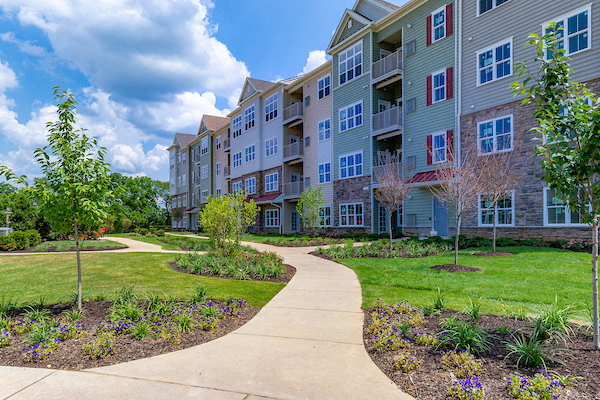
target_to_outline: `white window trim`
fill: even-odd
[[[431,74],[431,100],[432,100],[431,104],[435,104],[447,100],[447,88],[448,84],[447,69],[442,69]],[[444,98],[440,100],[435,101],[435,91],[436,89],[434,85],[434,78],[437,74],[438,75],[443,73],[444,75]]]
[[[279,98],[278,93],[275,93],[270,96],[266,97],[264,101],[264,107],[265,114],[264,112],[265,120],[264,118],[265,124],[266,124],[276,119],[280,116],[279,111],[278,104],[279,106]],[[272,101],[275,96],[275,98],[273,111],[274,115],[273,118],[267,119],[269,114],[266,109],[267,106],[269,101]]]
[[[490,154],[499,154],[513,151],[514,147],[514,119],[513,114],[510,114],[484,121],[482,121],[477,123],[477,145],[478,155],[482,156]],[[495,121],[505,119],[508,117],[511,121],[511,127],[510,136],[511,140],[509,149],[498,151],[497,148],[497,137]],[[480,125],[491,122],[493,126],[493,148],[491,153],[483,153],[481,148],[480,129]]]
[[[243,156],[244,158],[244,162],[247,163],[251,162],[256,161],[256,143],[245,147],[244,150]],[[251,148],[254,148],[254,151],[251,153],[246,154],[246,150]],[[252,155],[252,159],[250,160],[245,159],[251,154]]]
[[[511,37],[493,44],[481,50],[476,53],[476,61],[477,83],[477,87],[495,82],[504,79],[513,75],[514,71],[514,64],[513,60],[514,56],[513,37],[512,35]],[[501,45],[505,45],[508,41],[510,44],[510,74],[504,76],[500,78],[496,77],[497,70],[495,61],[491,64],[493,71],[493,78],[489,81],[481,84],[481,78],[479,64],[479,58],[480,54],[484,53],[490,50],[493,50],[493,59],[495,60],[495,49]]]
[[[497,210],[495,214],[496,222],[496,227],[514,227],[516,218],[515,213],[515,191],[512,189],[511,194],[511,224],[499,224],[498,221],[499,215]],[[478,212],[477,216],[478,220],[478,227],[492,227],[494,224],[486,224],[482,223],[481,218],[481,214],[484,209],[481,208],[481,197],[486,194],[478,194]],[[494,207],[497,209],[497,203]]]
[[[209,153],[209,143],[208,136],[204,136],[206,137],[201,138],[201,155],[202,156]],[[202,142],[206,141],[206,145],[205,147],[203,143]]]
[[[252,105],[247,107],[247,108],[243,110],[243,131],[247,131],[255,128],[256,126],[256,109],[255,105]],[[252,127],[248,128],[247,129],[246,124],[250,122],[246,122],[246,114],[251,108],[253,117],[251,121],[252,121]]]
[[[279,141],[277,136],[265,140],[265,144],[269,143],[272,140],[277,140],[277,144],[275,144],[269,148],[275,148],[277,145],[277,151],[272,151],[270,152],[272,153],[267,155],[267,148],[265,145],[265,157],[270,157],[275,155],[278,154],[279,146]]]
[[[447,162],[448,156],[448,138],[447,131],[440,131],[431,134],[431,150],[432,154],[431,159],[433,165]],[[435,156],[435,150],[436,150],[434,146],[435,142],[434,138],[437,136],[441,136],[443,135],[444,137],[444,144],[445,142],[444,150],[445,148],[444,155],[444,159],[439,161],[436,161]]]
[[[279,175],[278,172],[274,172],[276,173],[273,173],[265,175],[265,192],[274,192],[278,190],[279,188],[279,183],[278,179]],[[268,187],[267,177],[272,176],[275,175],[276,179],[274,179],[273,184],[273,189],[269,190]]]
[[[318,171],[318,183],[320,184],[331,183],[332,181],[332,166],[330,161],[329,161],[318,164],[317,173]],[[327,174],[325,167],[328,163],[330,167],[329,176],[329,180],[326,180]],[[324,172],[322,175],[320,172],[320,166],[323,165],[324,167]],[[321,175],[325,176],[323,182],[321,182]]]
[[[339,164],[338,176],[338,180],[352,179],[353,178],[360,177],[364,175],[364,165],[365,167],[364,159],[364,155],[362,150],[360,151],[344,154],[339,156],[338,160]],[[347,176],[344,178],[341,177],[341,173],[342,169],[341,164],[341,159],[349,156],[356,155],[361,153],[361,173],[360,175],[356,174],[351,177]],[[355,162],[354,167],[356,167],[356,163]],[[345,168],[348,169],[347,165]]]
[[[221,162],[217,162],[216,165],[216,175],[219,176],[221,175]]]
[[[568,201],[565,201],[564,207],[566,211],[565,212],[569,219],[569,223],[560,224],[558,223],[548,223],[548,211],[547,200],[548,192],[552,189],[548,187],[544,187],[543,196],[543,225],[551,227],[583,227],[589,225],[585,223],[571,223],[571,217],[572,211],[568,205]]]
[[[318,142],[323,142],[331,139],[332,133],[332,123],[331,118],[327,118],[325,119],[317,122],[317,130]],[[328,120],[330,124],[329,132],[330,130],[330,137],[322,140],[320,138],[320,128],[319,128],[321,123],[325,124]]]
[[[232,118],[231,127],[231,131],[232,139],[235,139],[243,134],[243,114]],[[239,129],[235,129],[236,123],[236,119],[238,119],[239,117]],[[240,132],[236,134],[236,132]]]
[[[324,218],[325,217],[321,217],[320,212],[319,210],[319,227],[328,227],[332,226],[332,222],[333,218],[332,212],[333,206],[330,204],[326,204],[328,205],[323,205],[322,209],[329,208],[330,212],[329,217],[329,224],[323,224],[322,222]]]
[[[205,190],[201,191],[201,203],[207,202],[208,198],[208,190]]]
[[[206,165],[201,167],[201,179],[207,179],[209,175],[208,166],[209,165]]]
[[[435,43],[447,37],[447,21],[448,23],[446,8],[446,4],[444,4],[444,5],[437,9],[431,13],[431,44]],[[435,37],[434,16],[436,14],[440,12],[443,11],[444,13],[444,24],[443,22],[444,30],[444,36],[436,40]]]
[[[236,182],[232,183],[232,193],[235,194],[236,194],[236,188],[239,187],[239,191],[241,192],[243,190],[242,181],[238,181],[240,182]]]
[[[328,74],[317,80],[317,101],[322,100],[332,95],[332,81],[331,74]],[[324,83],[324,89],[323,87],[324,94],[323,98],[319,98],[319,91],[320,91],[319,87],[319,83],[320,81],[324,81],[328,76],[330,81],[329,85],[330,89],[330,90],[328,95],[325,95],[325,89],[326,87]]]
[[[277,209],[269,209],[265,210],[265,227],[279,227],[281,222],[279,213],[279,209],[275,208]],[[268,223],[274,219],[276,219],[278,223],[275,225],[276,224],[272,224]],[[267,217],[268,212],[269,213],[275,214],[273,216],[269,217]]]
[[[477,0],[476,17],[482,16],[480,15],[485,15],[489,13],[497,8],[502,6],[510,2],[510,0],[507,1],[499,5],[497,5],[497,0],[493,0],[493,4],[491,9],[486,11],[482,13],[480,11],[480,2]]]
[[[338,117],[339,133],[346,132],[361,126],[364,124],[364,105],[362,100],[345,106],[338,109]],[[342,130],[341,127],[342,121],[339,117],[340,111],[343,110],[347,110],[352,107],[352,108],[359,104],[361,104],[361,122],[360,126],[355,124],[352,128],[347,128],[346,130]],[[352,118],[354,119],[356,118],[356,114],[354,114]],[[346,118],[345,120],[346,122],[350,119]]]
[[[572,11],[568,13],[564,14],[557,18],[551,19],[550,22],[555,22],[557,23],[563,21],[565,22],[563,31],[564,33],[564,38],[563,36],[565,52],[564,55],[570,57],[576,54],[579,54],[592,49],[592,36],[593,38],[592,25],[593,22],[592,17],[592,2],[587,5],[579,8]],[[589,46],[585,49],[574,52],[569,53],[567,50],[568,43],[568,18],[581,13],[588,10],[588,40]],[[547,22],[542,25],[542,36],[544,36],[549,25]],[[547,59],[547,52],[544,48],[544,59]]]
[[[364,66],[365,66],[364,53],[364,41],[361,39],[351,44],[353,45],[347,46],[344,50],[337,52],[338,62],[338,71],[337,75],[338,81],[338,88],[343,86],[353,81],[362,76],[366,73]],[[345,53],[352,48],[361,43],[361,75],[356,75],[350,80],[346,79],[345,83],[340,83],[340,76],[339,69],[340,71],[339,65],[340,67],[339,55]],[[355,65],[353,68],[357,67]],[[347,74],[347,69],[346,72]]]
[[[245,189],[247,194],[256,194],[256,179],[254,176],[246,179],[245,179],[244,183]],[[253,185],[250,186],[254,188],[254,189],[252,192],[248,190],[248,182],[252,180],[254,181]]]
[[[238,168],[242,166],[243,162],[242,163],[243,157],[243,156],[242,152],[237,152],[239,153],[234,153],[232,157],[232,167],[234,168]],[[239,161],[239,165],[235,165],[236,162],[235,157],[235,156],[239,154],[240,156]]]
[[[221,135],[217,136],[215,140],[216,144],[215,146],[217,151],[218,150],[221,148],[221,136],[219,136]]]
[[[362,202],[357,202],[353,203],[340,203],[338,213],[339,211],[339,226],[342,227],[357,227],[364,226],[364,203]],[[362,223],[360,224],[356,224],[356,223],[352,225],[346,224],[348,225],[342,225],[341,223],[342,217],[341,210],[342,206],[358,205],[359,204],[361,205],[362,213],[362,219],[361,217]],[[356,221],[356,215],[358,215],[359,214],[354,214],[355,218],[355,223]]]

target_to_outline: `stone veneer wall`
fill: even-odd
[[[523,239],[535,237],[550,241],[560,239],[589,239],[587,227],[545,227],[543,223],[544,217],[543,190],[547,185],[542,181],[543,171],[539,163],[541,158],[534,156],[536,143],[533,139],[537,135],[530,129],[538,125],[534,115],[535,108],[531,105],[522,106],[520,100],[470,114],[461,117],[461,143],[463,150],[476,145],[478,132],[477,124],[484,121],[513,114],[513,145],[512,162],[519,175],[519,185],[515,187],[514,202],[515,211],[514,220],[514,227],[498,227],[498,237],[512,237],[516,239]],[[468,236],[473,236],[477,235],[491,237],[491,227],[478,227],[477,205],[474,205],[475,212],[465,217],[461,232]],[[596,93],[600,92],[600,79],[586,83],[588,87]]]
[[[333,186],[334,199],[332,212],[333,222],[332,228],[345,233],[352,233],[371,232],[372,217],[371,214],[371,175],[334,181]],[[339,215],[339,205],[346,203],[363,203],[363,227],[339,227],[340,220]]]

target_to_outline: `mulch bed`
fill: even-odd
[[[423,359],[422,370],[409,374],[391,369],[393,358],[401,350],[380,353],[373,349],[374,335],[367,333],[372,320],[369,311],[365,311],[365,322],[363,330],[364,344],[373,362],[393,381],[404,391],[420,400],[448,400],[453,398],[448,394],[448,388],[455,380],[453,374],[442,367],[442,349],[437,349],[433,346],[417,346],[413,340],[415,335],[420,332],[435,334],[440,331],[439,324],[440,319],[454,316],[460,319],[467,320],[466,314],[444,309],[441,314],[425,317],[426,322],[422,327],[412,327],[408,335],[411,345],[407,350]],[[485,365],[478,377],[484,389],[486,400],[512,399],[508,392],[503,378],[516,371],[516,357],[505,358],[509,352],[504,344],[511,340],[511,334],[498,334],[497,327],[506,326],[512,333],[522,328],[529,334],[532,324],[526,321],[519,321],[505,317],[485,314],[480,319],[480,326],[492,335],[492,345],[490,351],[483,354]],[[575,400],[600,399],[600,352],[593,349],[591,333],[587,336],[582,330],[577,330],[576,335],[567,341],[568,349],[564,351],[567,355],[555,356],[566,364],[552,363],[547,364],[548,370],[564,375],[571,375],[584,378],[577,386],[563,389],[561,399]],[[538,370],[534,368],[525,368],[521,367],[518,372],[522,375],[534,375]]]
[[[284,283],[286,284],[292,279],[296,272],[296,269],[292,266],[287,264],[283,264],[286,268],[286,273],[277,277],[272,277],[264,279],[260,279],[252,277],[250,277],[246,280],[251,281],[265,281],[277,283]],[[218,275],[208,274],[202,274],[194,272],[189,271],[185,269],[178,267],[176,261],[169,262],[169,267],[174,271],[187,274],[218,278],[223,279],[237,280],[237,278]]]
[[[477,256],[502,256],[513,255],[513,253],[498,251],[494,252],[490,251],[486,251],[482,252],[472,253],[472,255]]]
[[[36,254],[50,252],[54,253],[73,252],[77,251],[75,246],[68,249],[59,251],[56,246],[52,246],[45,250],[41,251],[32,251],[35,246],[25,250],[19,250],[7,252],[0,252],[0,254],[6,254],[25,253]],[[123,245],[115,246],[109,246],[105,248],[97,249],[98,248],[86,249],[80,249],[81,252],[100,252],[110,250],[114,250],[127,248],[129,246]]]
[[[482,272],[482,270],[478,268],[469,266],[462,265],[448,264],[444,264],[440,265],[435,265],[431,267],[431,269],[441,271],[445,271],[454,273],[455,272]]]
[[[181,333],[181,343],[176,345],[167,340],[154,339],[148,337],[141,340],[137,340],[129,335],[117,335],[115,342],[118,348],[117,353],[107,358],[95,360],[84,354],[81,350],[81,346],[90,342],[91,333],[78,339],[70,339],[61,343],[60,348],[49,357],[37,363],[23,361],[22,351],[26,349],[21,340],[15,340],[11,346],[0,349],[0,365],[5,366],[44,368],[50,368],[68,370],[77,370],[112,365],[171,352],[195,346],[221,337],[245,324],[257,314],[260,309],[247,305],[240,312],[238,317],[234,319],[230,318],[219,320],[220,329],[216,331],[203,331],[199,329]],[[107,319],[111,302],[90,301],[84,303],[85,313],[81,321],[88,332]],[[72,308],[73,304],[60,304],[49,307],[56,317],[64,311]],[[17,315],[24,310],[14,311],[12,315]],[[226,302],[212,301],[223,306]]]

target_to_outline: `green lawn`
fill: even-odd
[[[575,304],[581,308],[591,303],[591,255],[586,253],[577,253],[565,250],[521,246],[519,247],[504,247],[499,250],[514,253],[514,255],[498,257],[483,257],[470,255],[474,252],[492,250],[488,248],[482,248],[459,251],[459,264],[477,267],[484,271],[480,273],[453,273],[431,270],[432,265],[454,263],[454,252],[424,258],[402,259],[379,259],[369,258],[336,260],[355,270],[360,280],[363,292],[363,308],[369,308],[379,297],[389,303],[407,299],[416,306],[431,306],[438,285],[445,294],[447,308],[461,310],[469,303],[468,296],[472,298],[483,298],[483,313],[505,314],[508,310],[502,307],[503,302],[511,311],[521,307],[531,313],[539,304],[551,304],[557,294],[559,305]]]
[[[38,252],[45,252],[52,247],[56,247],[56,251],[75,251],[75,241],[71,240],[67,241],[47,241],[40,244],[34,247],[31,251]],[[103,250],[124,248],[128,246],[115,242],[107,240],[98,241],[88,240],[80,242],[80,250],[96,250],[103,249]]]
[[[165,243],[158,240],[158,237],[134,236],[130,236],[125,233],[120,234],[109,234],[104,236],[108,238],[113,237],[120,237],[127,238],[140,241],[142,242],[149,243],[161,246],[163,250],[181,250],[181,248],[177,246],[170,244]]]
[[[89,253],[81,255],[83,275],[82,280],[84,299],[93,299],[101,294],[111,299],[116,290],[132,284],[137,293],[156,291],[182,299],[189,298],[192,290],[198,282],[209,286],[208,294],[211,298],[224,300],[231,296],[245,299],[253,306],[262,307],[283,288],[283,284],[255,281],[239,281],[205,277],[180,273],[171,270],[168,264],[176,258],[173,254],[125,253]],[[44,295],[47,304],[68,301],[69,295],[75,292],[77,287],[77,272],[75,255],[69,254],[57,254],[55,255],[0,256],[0,300],[12,297],[21,305],[29,304]]]

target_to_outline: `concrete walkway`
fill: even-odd
[[[262,244],[247,243],[260,250],[275,251],[297,269],[297,273],[285,288],[276,296],[249,322],[234,332],[208,343],[176,352],[116,365],[77,372],[22,368],[0,367],[0,398],[21,399],[138,399],[187,398],[244,400],[285,399],[413,399],[397,388],[373,363],[364,348],[362,337],[363,314],[361,308],[361,288],[355,273],[342,265],[306,254],[309,249],[277,247]]]

